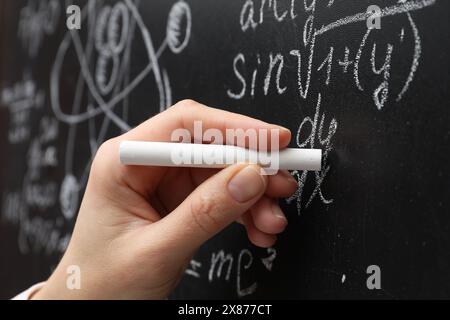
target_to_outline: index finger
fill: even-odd
[[[266,130],[266,151],[272,148],[271,139],[271,130],[278,130],[278,146],[274,145],[273,150],[285,148],[290,142],[291,134],[288,129],[246,116],[218,109],[211,108],[191,100],[183,100],[167,110],[149,119],[123,135],[114,139],[103,148],[105,156],[102,157],[101,166],[95,166],[106,175],[114,174],[116,180],[123,183],[145,197],[155,190],[168,169],[164,167],[150,167],[120,166],[118,152],[120,142],[126,140],[165,142],[172,142],[172,133],[178,129],[186,129],[194,137],[194,121],[201,121],[203,131],[210,129],[217,129],[224,137],[228,129],[235,130],[239,129],[244,131],[252,129],[258,133],[258,138],[261,128]],[[246,138],[244,141],[223,141],[225,142],[243,147],[252,147]],[[260,147],[258,139],[258,148]]]
[[[157,115],[121,136],[121,140],[157,141],[162,142],[170,142],[174,131],[178,129],[184,129],[188,130],[192,137],[196,136],[195,122],[200,121],[202,132],[211,129],[219,130],[223,137],[223,143],[236,145],[242,147],[253,147],[249,142],[250,136],[246,134],[251,132],[246,130],[255,130],[259,148],[260,137],[264,138],[268,149],[272,148],[271,137],[271,132],[278,129],[278,149],[282,149],[288,146],[291,138],[291,134],[289,130],[283,127],[242,115],[206,106],[191,100],[183,100],[164,112]],[[245,135],[245,139],[241,140],[234,137],[232,142],[227,140],[227,132],[232,132],[240,129]],[[202,134],[202,141],[194,141],[198,142],[208,143],[212,141],[205,141]],[[274,151],[277,147],[274,144]]]

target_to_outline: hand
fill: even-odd
[[[119,161],[119,145],[122,140],[170,141],[171,133],[177,128],[186,128],[192,132],[194,121],[202,121],[203,129],[216,128],[225,133],[225,129],[280,129],[279,148],[287,147],[291,136],[289,130],[244,116],[204,106],[192,101],[183,101],[125,134],[105,142],[99,149],[93,162],[88,183],[71,240],[64,257],[44,287],[35,295],[33,299],[162,299],[169,295],[183,275],[186,267],[196,250],[206,241],[234,221],[238,221],[245,225],[250,241],[257,246],[268,247],[274,245],[278,233],[282,232],[287,225],[287,221],[276,200],[290,195],[295,192],[297,183],[286,171],[273,176],[262,176],[257,165],[234,165],[221,170],[154,167],[122,166]],[[81,290],[69,290],[66,286],[67,268],[72,265],[80,266],[81,274]]]

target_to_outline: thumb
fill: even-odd
[[[245,213],[264,194],[268,184],[268,177],[261,174],[262,170],[259,166],[250,164],[240,164],[231,166],[222,170],[205,181],[196,189],[171,213],[157,223],[164,224],[160,230],[164,230],[164,238],[169,240],[170,244],[175,246],[177,250],[185,250],[190,251],[195,250],[205,242]]]

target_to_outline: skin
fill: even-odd
[[[277,202],[277,198],[288,197],[296,191],[297,183],[288,172],[279,171],[277,175],[271,176],[260,175],[260,167],[250,164],[234,165],[221,170],[204,169],[124,166],[120,164],[118,152],[120,142],[124,140],[169,141],[174,129],[183,128],[193,131],[194,121],[203,121],[203,129],[216,128],[225,133],[225,129],[279,129],[279,149],[286,148],[291,138],[290,130],[244,116],[208,107],[186,99],[125,134],[107,141],[99,149],[93,162],[87,186],[70,243],[61,261],[43,288],[34,295],[33,299],[165,299],[177,285],[194,253],[206,241],[235,221],[244,225],[251,243],[260,247],[270,247],[275,244],[276,236],[286,228],[287,221]],[[80,266],[81,273],[81,290],[68,290],[66,284],[68,276],[67,268],[72,265]]]

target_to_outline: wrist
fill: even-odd
[[[44,285],[30,298],[33,300],[60,300],[81,299],[85,299],[88,297],[83,297],[86,293],[86,291],[82,289],[81,283],[82,279],[81,268],[79,263],[80,259],[74,259],[71,253],[72,252],[69,248],[66,253],[58,265]]]

